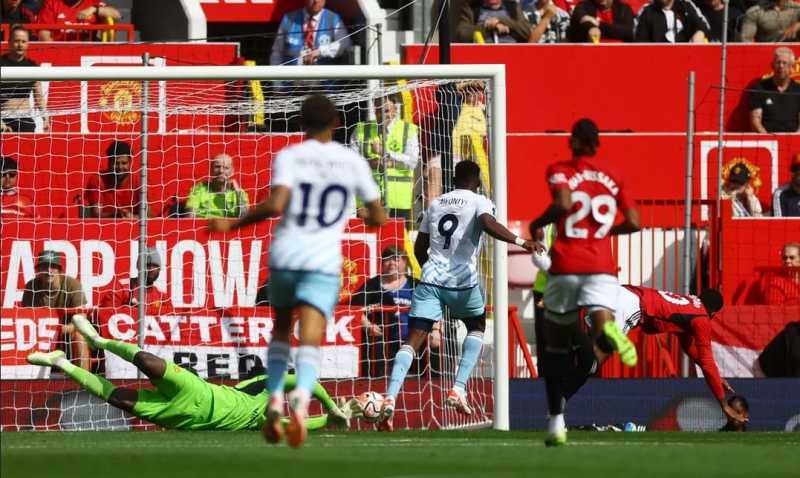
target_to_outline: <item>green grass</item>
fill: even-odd
[[[250,477],[437,477],[460,478],[489,477],[638,477],[703,478],[715,476],[756,478],[800,476],[800,434],[780,433],[628,433],[570,432],[568,447],[547,450],[543,445],[544,434],[536,432],[499,432],[484,430],[443,432],[399,432],[389,435],[370,432],[312,434],[303,449],[267,446],[256,432],[33,432],[3,433],[0,441],[2,478],[30,477],[86,478],[163,477],[210,477],[231,478]]]

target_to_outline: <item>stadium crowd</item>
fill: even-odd
[[[592,0],[466,0],[459,3],[456,40],[460,42],[471,43],[652,42],[656,43],[717,42],[722,40],[724,2],[720,0]],[[281,19],[269,59],[271,64],[334,64],[348,61],[352,43],[348,33],[350,29],[336,11],[326,8],[326,0],[306,0],[305,8],[289,12]],[[790,0],[735,0],[730,3],[728,40],[734,42],[772,42],[797,40],[800,32],[800,5]],[[0,23],[12,24],[69,25],[101,24],[121,20],[121,14],[112,4],[98,0],[3,0],[0,9]],[[37,28],[35,35],[41,41],[81,41],[97,39],[97,32],[65,29],[52,31]]]

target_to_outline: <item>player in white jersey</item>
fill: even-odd
[[[356,153],[333,140],[333,131],[338,121],[338,114],[332,102],[324,95],[312,95],[305,99],[300,110],[306,138],[303,142],[283,149],[273,163],[270,197],[252,208],[239,220],[214,219],[209,221],[209,230],[224,232],[274,217],[282,216],[269,248],[270,298],[276,317],[267,355],[267,389],[270,394],[262,433],[269,443],[279,443],[284,433],[280,420],[284,405],[283,390],[290,350],[290,337],[293,316],[299,316],[300,343],[296,356],[297,387],[289,396],[290,420],[285,429],[288,445],[298,448],[306,437],[305,421],[312,389],[319,377],[320,359],[319,346],[339,295],[341,263],[341,238],[357,196],[366,204],[361,216],[369,226],[381,226],[385,221],[385,213],[380,201],[380,195],[366,160]]]
[[[455,190],[434,200],[424,215],[414,247],[415,256],[423,266],[420,284],[414,290],[409,318],[409,333],[407,339],[395,356],[387,394],[384,400],[382,430],[391,431],[395,402],[414,357],[427,340],[434,323],[442,319],[442,308],[447,305],[453,317],[463,321],[469,332],[462,345],[462,352],[453,389],[448,394],[446,404],[467,415],[472,413],[467,397],[467,381],[480,356],[485,326],[485,306],[478,280],[478,260],[483,232],[505,242],[518,244],[530,251],[534,246],[532,242],[521,239],[495,220],[493,203],[487,198],[476,193],[480,183],[480,167],[472,161],[461,161],[455,168]]]

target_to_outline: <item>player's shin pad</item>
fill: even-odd
[[[462,356],[458,366],[455,382],[455,386],[460,388],[466,391],[467,382],[480,356],[483,343],[483,332],[477,331],[472,331],[466,337],[462,345]]]
[[[396,354],[393,365],[388,388],[387,393],[392,399],[396,398],[399,393],[408,371],[413,361],[415,354],[414,349],[410,346],[404,344]]]

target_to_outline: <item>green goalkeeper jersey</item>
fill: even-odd
[[[233,430],[260,429],[265,419],[264,411],[268,400],[268,395],[266,391],[253,396],[229,386],[209,384],[212,390],[212,412],[205,424],[204,429]]]
[[[266,390],[256,394],[248,393],[242,390],[249,386],[264,380],[263,376],[253,378],[234,387],[211,384],[190,372],[172,364],[167,369],[164,376],[157,384],[157,390],[147,389],[139,390],[139,396],[133,411],[137,416],[167,428],[189,430],[238,430],[259,429],[264,421],[264,411],[268,397]]]

